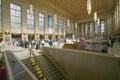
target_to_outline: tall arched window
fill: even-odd
[[[96,21],[95,23],[95,29],[94,27],[95,31],[95,34],[98,34],[98,25]]]
[[[92,35],[92,22],[90,22],[90,32]]]
[[[30,16],[29,9],[27,9],[27,23],[28,27],[27,28],[31,30],[34,30],[34,15],[35,14],[31,15]],[[33,13],[34,13],[34,12],[33,11]]]
[[[79,24],[79,33],[82,33],[82,24]]]
[[[48,34],[52,34],[53,32],[53,23],[52,25],[53,20],[51,15],[48,15]]]
[[[63,33],[64,31],[63,21],[64,20],[60,19],[60,32]]]
[[[11,18],[11,27],[20,28],[21,26],[21,6],[11,3],[10,2],[10,6]]]
[[[45,27],[45,14],[43,13],[39,13],[39,29],[43,31]]]
[[[106,21],[102,20],[100,22],[100,30],[101,36],[105,31],[105,22]]]
[[[2,25],[2,19],[1,10],[2,12],[1,7],[1,0],[0,1],[0,28]]]
[[[58,32],[59,22],[59,18],[57,18],[55,24],[55,32]]]
[[[87,35],[88,31],[88,25],[89,24],[85,23],[85,32]]]

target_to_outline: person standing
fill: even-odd
[[[39,42],[36,41],[36,50],[40,49],[39,48]]]
[[[52,47],[53,45],[53,43],[51,39],[49,42],[49,46]]]
[[[113,47],[114,43],[114,38],[111,38],[111,47]]]

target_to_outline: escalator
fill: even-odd
[[[39,62],[44,68],[45,69],[52,79],[53,80],[65,80],[64,76],[60,73],[58,69],[53,65],[54,64],[49,61],[51,60],[48,60],[45,56],[41,55],[37,56]],[[38,80],[42,80],[40,79],[45,80],[50,80],[46,78],[47,77],[43,75],[45,74],[41,74],[42,70],[40,69],[39,69],[38,65],[34,65],[34,60],[33,60],[29,58],[27,59],[22,60],[22,61],[26,66],[38,79]]]
[[[35,76],[34,78],[32,74],[31,76],[30,74],[26,68],[24,66],[16,57],[16,55],[15,57],[11,51],[5,51],[4,54],[4,59],[6,71],[7,75],[6,73],[7,77],[7,80],[31,80],[35,79],[36,80]]]
[[[27,68],[38,78],[38,80],[46,80],[45,77],[43,77],[43,74],[41,74],[42,71],[40,70],[40,68],[38,67],[38,65],[33,62],[32,62],[32,60],[31,60],[32,58],[25,59],[21,61],[26,65]],[[43,79],[44,78],[44,79]]]
[[[43,66],[47,71],[52,78],[54,80],[65,80],[64,77],[54,65],[54,64],[49,61],[45,56],[41,55],[40,56],[39,54],[38,59]]]

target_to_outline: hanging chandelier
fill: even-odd
[[[56,8],[56,0],[55,1],[55,12],[54,16],[55,24],[57,19]]]
[[[97,12],[94,12],[94,20],[96,23],[97,19]]]
[[[30,0],[29,11],[30,17],[34,16],[33,15],[33,9],[32,0]]]
[[[98,17],[97,22],[97,24],[100,25],[100,19]]]
[[[54,18],[56,24],[57,17],[56,13],[55,15],[54,13]]]
[[[69,19],[67,20],[68,28],[70,26],[70,22]]]
[[[88,14],[91,14],[91,0],[87,0],[87,10]]]
[[[75,29],[77,29],[77,22],[75,22]]]

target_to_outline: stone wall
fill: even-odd
[[[63,71],[65,76],[67,76],[68,80],[120,80],[120,58],[118,57],[108,56],[104,54],[95,52],[83,51],[74,50],[66,49],[51,48],[47,47],[42,47],[42,53],[47,56],[51,56],[54,61],[51,61],[57,63],[62,70],[60,71]]]

